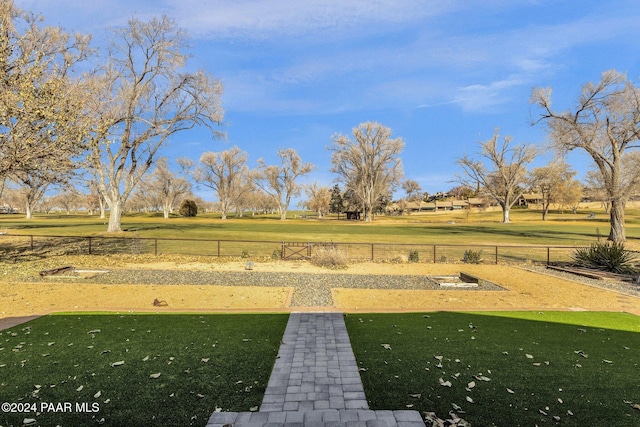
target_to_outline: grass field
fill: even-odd
[[[442,419],[448,418],[450,410],[475,426],[518,426],[551,425],[584,426],[639,426],[640,420],[640,399],[640,387],[637,380],[640,363],[640,318],[632,315],[611,313],[526,312],[516,313],[438,313],[425,314],[367,314],[347,316],[346,321],[353,348],[360,367],[366,394],[373,409],[411,409],[436,413]]]
[[[29,405],[29,410],[18,413],[0,412],[0,426],[21,426],[25,418],[35,418],[39,425],[177,426],[204,425],[216,407],[226,411],[246,411],[260,404],[273,366],[288,317],[284,315],[169,315],[62,314],[43,317],[17,327],[0,332],[0,401]],[[85,405],[80,413],[56,412],[45,404],[69,402],[75,412],[76,404]]]
[[[548,221],[541,221],[539,212],[527,210],[512,210],[512,224],[500,224],[500,212],[475,212],[468,214],[456,211],[396,217],[379,216],[371,223],[338,220],[334,217],[318,221],[310,213],[308,218],[300,219],[300,212],[291,215],[296,217],[283,222],[271,216],[246,217],[221,221],[217,215],[207,214],[192,218],[173,217],[165,220],[160,214],[131,214],[123,216],[123,236],[149,238],[174,238],[197,239],[334,242],[401,242],[406,243],[497,244],[581,245],[609,235],[608,215],[602,211],[587,210],[576,213],[550,213]],[[31,220],[25,220],[23,215],[0,215],[0,229],[15,234],[27,234],[69,236],[107,236],[105,221],[96,216],[78,215],[39,215]],[[626,215],[627,237],[640,240],[640,210],[628,209]],[[591,211],[596,214],[595,218],[586,218]]]

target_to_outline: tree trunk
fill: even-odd
[[[32,219],[32,210],[30,204],[27,202],[25,205],[25,211],[26,219]]]
[[[287,210],[282,210],[280,214],[280,220],[286,220],[287,212]]]
[[[364,209],[364,221],[367,222],[371,222],[372,220],[372,207],[368,206],[365,206]]]
[[[122,231],[121,228],[122,203],[119,199],[113,202],[110,206],[110,210],[108,228],[107,232],[118,232]]]
[[[504,206],[503,207],[503,218],[502,222],[505,223],[510,223],[510,209]]]
[[[610,207],[610,224],[611,228],[608,240],[619,243],[626,241],[625,228],[625,220],[624,218],[626,202],[625,200],[612,200]]]

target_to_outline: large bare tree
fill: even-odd
[[[124,204],[134,188],[154,162],[158,151],[172,135],[201,125],[210,129],[214,137],[220,136],[217,127],[223,119],[223,110],[221,106],[222,84],[203,71],[183,72],[186,56],[183,52],[185,48],[186,36],[168,17],[145,22],[135,19],[130,20],[128,26],[114,31],[114,38],[107,60],[107,65],[97,79],[100,90],[95,106],[96,118],[89,159],[98,181],[98,186],[109,207],[108,232],[121,231],[121,217]]]
[[[215,191],[218,198],[221,214],[221,219],[226,219],[231,208],[238,205],[241,198],[249,188],[246,184],[249,170],[246,164],[248,157],[247,153],[235,146],[227,150],[219,152],[206,152],[201,155],[198,166],[194,175],[196,181],[201,184]]]
[[[400,138],[391,138],[392,130],[376,122],[365,122],[352,130],[354,141],[345,135],[338,134],[333,137],[332,155],[331,159],[333,167],[331,171],[338,174],[340,181],[344,183],[346,191],[351,191],[358,201],[363,210],[365,222],[373,221],[373,210],[376,204],[381,197],[390,193],[393,188],[398,185],[403,176],[403,170],[400,155],[404,147],[404,141]]]
[[[56,27],[42,26],[42,17],[21,10],[10,0],[0,1],[0,183],[13,173],[30,176],[66,173],[75,167],[74,161],[83,150],[88,128],[86,111],[88,92],[80,79],[73,72],[78,63],[84,61],[91,52],[88,46],[90,38],[79,34],[71,35]]]
[[[279,149],[277,155],[280,159],[280,165],[267,165],[262,158],[258,160],[258,167],[254,181],[258,187],[271,197],[277,208],[281,220],[285,220],[292,198],[301,194],[301,187],[297,180],[302,176],[306,175],[313,170],[314,165],[310,163],[303,163],[301,158],[294,148]]]
[[[539,150],[533,145],[522,144],[512,146],[512,137],[504,137],[502,143],[499,142],[499,132],[496,128],[493,138],[481,143],[481,150],[478,154],[479,160],[466,155],[456,160],[457,164],[462,167],[464,175],[457,177],[458,182],[471,188],[480,187],[480,191],[484,192],[501,206],[503,214],[503,223],[510,223],[510,210],[518,200],[525,190],[527,182],[527,166],[534,160]],[[489,166],[486,166],[482,159],[488,161]]]
[[[553,144],[557,150],[564,153],[576,150],[583,150],[591,157],[601,176],[610,206],[610,231],[608,239],[615,242],[622,242],[626,240],[624,214],[627,200],[640,185],[640,154],[637,149],[640,145],[640,88],[636,87],[625,75],[613,70],[602,73],[600,82],[595,83],[589,82],[584,85],[574,108],[564,111],[557,111],[551,108],[551,88],[534,88],[531,100],[541,111],[538,121],[546,124]]]

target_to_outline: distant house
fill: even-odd
[[[534,204],[532,205],[542,204],[544,200],[544,197],[542,193],[526,193],[528,194],[523,194],[518,201],[517,205],[520,206],[528,207],[529,205]]]

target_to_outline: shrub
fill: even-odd
[[[274,249],[272,253],[271,258],[274,260],[281,260],[282,258],[282,253],[281,249]]]
[[[179,210],[179,214],[182,216],[187,217],[194,217],[197,215],[197,211],[198,211],[196,202],[194,200],[186,199],[181,203]]]
[[[472,264],[480,264],[482,261],[482,250],[476,251],[469,249],[470,250],[466,250],[463,256],[463,260],[461,260],[465,263]]]
[[[246,259],[246,258],[250,258],[250,254],[248,250],[243,250],[241,254],[241,258]]]
[[[334,247],[322,247],[316,250],[310,261],[313,265],[335,269],[345,269],[348,265],[348,256],[345,252]]]
[[[419,254],[418,250],[412,250],[409,252],[408,261],[411,262],[419,262]]]
[[[622,274],[635,274],[638,270],[635,265],[637,257],[635,253],[625,249],[623,243],[609,242],[596,242],[585,248],[577,248],[572,256],[573,261],[577,266],[607,271]]]

